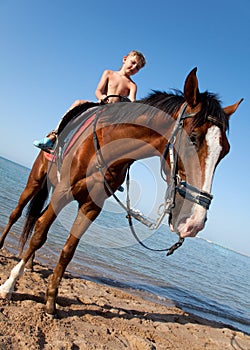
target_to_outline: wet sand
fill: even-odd
[[[224,325],[206,320],[185,312],[176,306],[166,306],[116,288],[105,286],[74,277],[66,273],[61,284],[57,301],[58,319],[53,319],[44,313],[44,299],[46,288],[51,270],[35,262],[34,272],[25,272],[24,276],[19,280],[11,300],[0,300],[0,350],[28,350],[41,349],[50,350],[105,349],[120,350],[124,349],[139,350],[178,350],[199,350],[203,349],[210,350],[215,349],[222,350],[250,350],[250,336]],[[3,249],[0,253],[0,283],[3,283],[18,260],[14,255]]]

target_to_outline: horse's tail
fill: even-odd
[[[45,178],[41,185],[41,186],[38,192],[31,200],[27,209],[26,215],[26,219],[24,225],[19,241],[20,253],[21,254],[27,241],[29,238],[38,219],[46,208],[43,210],[45,204],[48,197],[51,186],[51,184],[47,180],[47,176],[45,176]]]

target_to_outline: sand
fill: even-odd
[[[45,266],[40,265],[36,261],[33,272],[26,271],[23,277],[19,279],[11,300],[0,300],[0,350],[33,350],[37,349],[54,350],[100,349],[159,350],[199,350],[203,349],[210,350],[214,349],[223,350],[250,350],[250,336],[226,326],[200,318],[185,312],[174,306],[166,306],[116,288],[104,286],[90,281],[77,278],[66,273],[62,281],[57,302],[58,318],[51,318],[44,313],[44,297],[48,280],[51,270]],[[17,258],[3,248],[0,252],[0,283],[4,282],[8,276],[12,267],[18,262]]]

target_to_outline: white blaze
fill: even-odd
[[[218,126],[212,125],[208,130],[205,138],[207,145],[207,157],[205,163],[205,175],[204,182],[201,190],[210,193],[211,189],[213,176],[216,164],[217,164],[220,154],[222,150],[222,145],[221,147],[220,142],[221,132]],[[194,204],[193,213],[191,217],[187,219],[185,223],[181,223],[178,228],[180,233],[182,237],[195,236],[204,226],[204,222],[206,214],[206,209],[202,207],[202,206],[198,204]]]
[[[208,129],[206,136],[206,138],[208,153],[206,161],[205,178],[202,190],[208,192],[210,192],[211,188],[214,171],[216,165],[220,155],[222,148],[220,144],[221,131],[220,131],[219,127],[218,127],[214,125]]]

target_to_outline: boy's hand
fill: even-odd
[[[106,104],[109,103],[109,99],[107,95],[103,95],[101,100],[101,104],[102,103]]]

